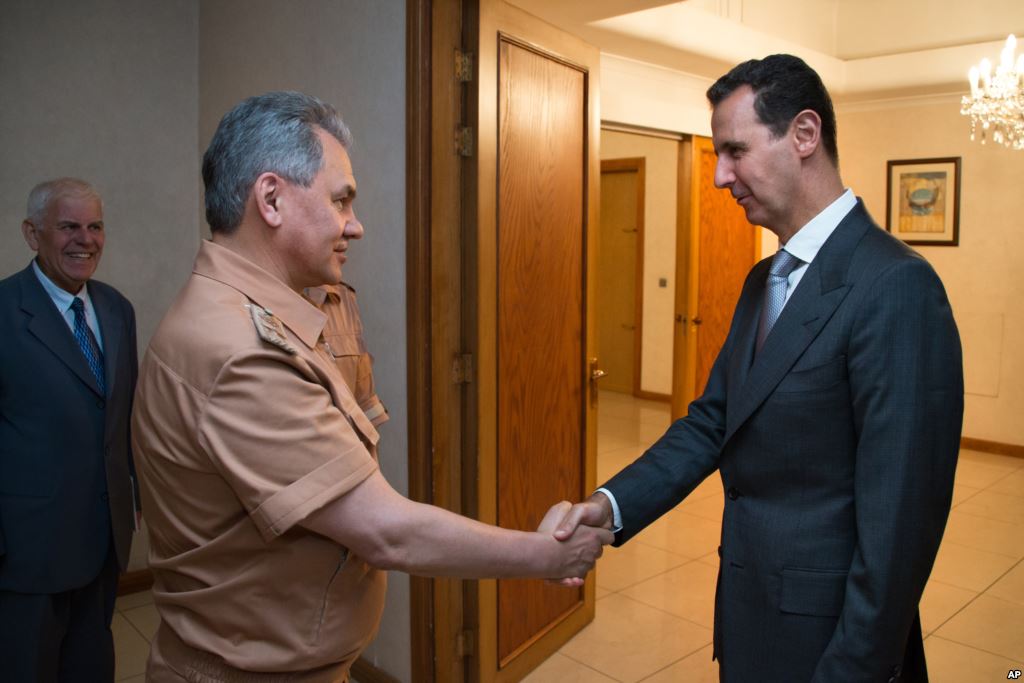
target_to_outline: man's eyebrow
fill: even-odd
[[[729,153],[740,151],[745,151],[748,146],[744,143],[736,141],[723,141],[719,146],[715,148],[716,155],[719,155],[724,152]]]
[[[77,221],[70,220],[61,220],[57,222],[57,226],[77,226],[82,224]],[[92,226],[104,226],[104,222],[101,220],[97,221],[92,221],[86,224]]]
[[[355,187],[347,183],[341,187],[340,190],[334,193],[334,197],[337,199],[355,199],[357,192]]]

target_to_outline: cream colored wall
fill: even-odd
[[[640,157],[645,158],[644,245],[642,353],[641,358],[641,391],[671,395],[675,269],[677,169],[678,161],[678,142],[667,139],[603,130],[601,136],[601,159]],[[664,287],[659,286],[659,278],[667,280]]]
[[[135,0],[109,0],[103,3],[18,1],[4,2],[0,33],[0,90],[4,94],[0,115],[0,266],[0,279],[26,266],[34,255],[23,241],[20,229],[29,190],[39,181],[65,175],[78,176],[93,183],[103,196],[106,243],[96,278],[117,287],[135,306],[139,349],[143,350],[161,317],[190,271],[198,242],[197,78],[198,6],[195,0],[140,3]],[[134,541],[128,569],[145,568],[148,540],[143,530]]]
[[[1024,446],[1024,357],[1018,351],[1024,347],[1024,197],[1020,187],[1024,172],[1024,152],[969,141],[969,121],[959,114],[959,103],[954,97],[864,110],[840,110],[838,116],[841,169],[845,183],[861,196],[877,222],[885,223],[886,164],[887,160],[962,156],[959,247],[915,247],[932,263],[945,284],[961,334],[964,351],[966,397],[964,436]]]
[[[601,115],[603,120],[674,131],[710,136],[710,110],[704,94],[713,81],[698,76],[602,52],[601,59]]]

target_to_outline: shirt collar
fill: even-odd
[[[317,307],[321,307],[327,299],[337,302],[341,299],[340,289],[340,285],[322,285],[315,287],[307,287],[304,291],[305,296]]]
[[[784,246],[785,250],[805,263],[811,263],[823,245],[845,216],[853,209],[857,202],[852,190],[846,188],[845,192],[795,233]]]
[[[193,269],[194,273],[223,283],[237,290],[279,319],[309,348],[314,348],[321,334],[326,321],[326,316],[301,295],[291,289],[275,276],[232,250],[205,239],[200,246]]]
[[[91,299],[88,293],[88,284],[84,283],[81,290],[76,294],[72,294],[55,284],[42,270],[38,265],[37,259],[33,259],[32,264],[33,269],[36,276],[46,292],[59,310],[63,314],[70,308],[73,302],[76,297],[83,299],[86,309],[91,308]]]

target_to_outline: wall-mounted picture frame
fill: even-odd
[[[959,235],[960,157],[892,160],[887,162],[887,192],[886,229],[909,245],[936,246],[958,246]]]

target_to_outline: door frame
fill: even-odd
[[[642,371],[644,262],[645,229],[646,161],[644,157],[628,157],[626,158],[601,159],[601,176],[606,173],[629,172],[637,172],[637,213],[636,217],[637,233],[637,242],[634,269],[635,267],[634,326],[633,373],[632,394],[637,397],[642,397],[641,371]],[[599,353],[604,353],[603,349],[598,349]]]
[[[406,239],[408,463],[408,498],[462,513],[462,385],[451,381],[463,349],[461,236],[461,165],[455,147],[451,121],[459,118],[464,93],[453,76],[456,50],[462,46],[463,0],[406,0]],[[470,647],[463,636],[463,581],[410,576],[410,609],[411,674],[413,683],[432,683],[437,680],[460,683],[466,679],[465,653]]]
[[[467,364],[467,353],[476,351],[479,320],[467,301],[475,301],[480,284],[467,265],[475,262],[477,248],[475,231],[461,232],[465,219],[477,220],[476,198],[464,184],[476,174],[479,153],[464,160],[457,151],[456,132],[460,125],[477,115],[470,88],[456,80],[456,52],[473,43],[471,32],[479,22],[479,0],[406,0],[407,23],[406,98],[406,223],[408,434],[409,497],[475,518],[485,518],[473,484],[478,477],[474,454],[462,452],[463,444],[477,442],[479,387],[472,379],[480,370]],[[413,683],[477,681],[480,651],[492,645],[474,641],[476,602],[480,597],[479,581],[410,577],[411,661]],[[361,661],[353,671],[369,681],[389,680]],[[591,145],[597,146],[600,126],[593,99],[593,117],[586,123]],[[592,574],[586,583],[591,613],[579,616],[591,619],[595,584]],[[597,154],[586,173],[590,178],[600,172]],[[588,440],[596,440],[596,420],[587,424]],[[593,221],[597,217],[596,195],[587,203]],[[480,78],[479,55],[471,67],[475,80]],[[587,248],[590,261],[596,257],[596,239]],[[586,280],[586,297],[593,297],[594,281]],[[476,353],[472,363],[486,362]],[[589,315],[587,327],[594,327],[594,317]],[[553,630],[565,629],[565,620]],[[597,88],[595,76],[588,87]]]

